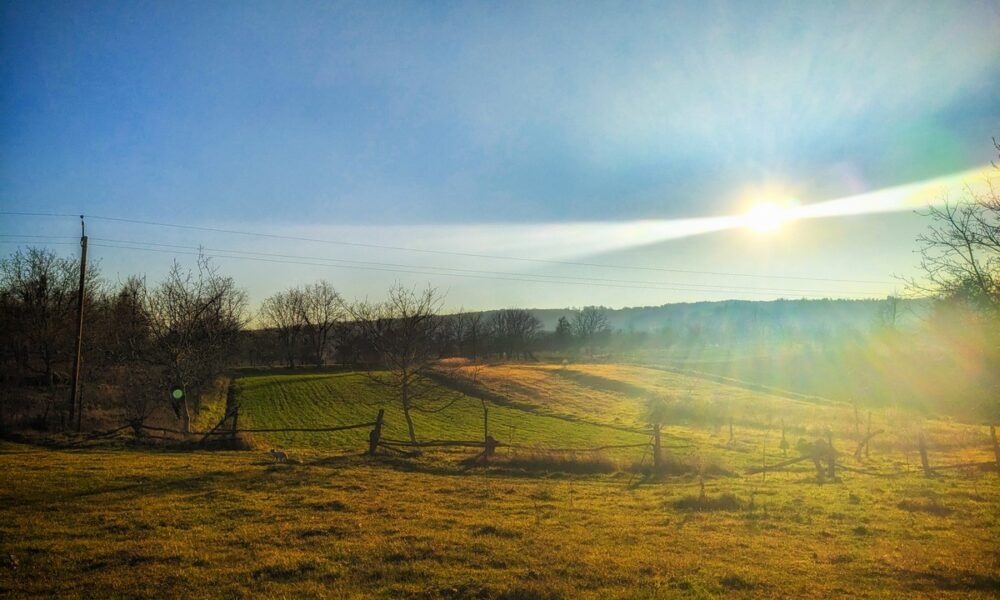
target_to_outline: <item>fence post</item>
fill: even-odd
[[[659,472],[662,464],[661,447],[661,423],[656,423],[653,427],[653,454],[654,472]]]
[[[483,462],[487,463],[494,453],[497,443],[495,439],[489,434],[488,417],[488,408],[483,400],[483,407],[484,443]]]
[[[493,455],[497,446],[498,442],[491,436],[487,435],[485,439],[484,448],[483,459],[484,463],[488,462]]]
[[[835,479],[836,452],[833,445],[832,436],[832,430],[828,430],[828,476],[831,480]]]
[[[872,431],[872,415],[869,409],[868,415],[867,438],[865,444],[865,457],[866,459],[870,458],[870,442]]]
[[[232,426],[230,438],[235,440],[238,428],[239,405],[235,405],[233,412]]]
[[[995,458],[996,464],[998,469],[998,473],[1000,473],[1000,441],[998,441],[998,437],[997,432],[996,425],[991,425],[990,430]]]
[[[926,477],[932,477],[933,474],[929,465],[929,463],[924,433],[920,432],[918,439],[918,446],[923,470]]]
[[[766,482],[767,463],[766,462],[766,436],[762,443],[762,482]]]
[[[384,409],[380,409],[378,412],[374,429],[370,432],[369,439],[369,446],[368,455],[373,456],[375,455],[380,438],[382,425],[383,425],[384,413]]]

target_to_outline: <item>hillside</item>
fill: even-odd
[[[848,456],[854,452],[858,433],[868,429],[884,431],[874,440],[875,462],[894,469],[908,465],[907,453],[915,452],[917,433],[922,431],[941,460],[989,459],[988,440],[985,428],[929,418],[897,408],[857,411],[851,405],[776,391],[772,393],[738,381],[722,382],[715,377],[633,365],[583,364],[566,366],[538,364],[475,365],[451,361],[442,364],[434,375],[439,385],[431,413],[413,412],[415,427],[420,440],[481,440],[483,436],[483,402],[488,406],[490,434],[503,443],[534,448],[579,448],[648,442],[645,408],[648,397],[668,399],[670,408],[664,442],[678,458],[692,462],[707,461],[733,470],[759,466],[762,453],[777,457],[783,426],[790,445],[832,434],[836,446]],[[385,438],[406,439],[405,422],[397,400],[375,378],[360,372],[296,373],[277,371],[270,374],[253,374],[237,379],[237,399],[241,407],[241,419],[254,428],[333,426],[373,421],[379,409],[386,410]],[[314,451],[360,452],[366,447],[368,428],[334,433],[277,433],[253,434],[259,446]],[[607,452],[624,466],[643,460],[642,449]]]
[[[707,331],[726,332],[744,331],[756,327],[794,331],[805,331],[834,328],[868,331],[875,325],[885,304],[884,299],[846,300],[828,299],[798,299],[790,298],[768,301],[728,300],[685,303],[670,303],[658,306],[645,306],[603,309],[613,330],[644,332],[655,332],[667,328],[683,329],[694,327]],[[900,299],[898,307],[900,324],[904,325],[915,322],[918,315],[927,310],[929,301],[917,299]],[[555,309],[528,309],[540,321],[546,330],[554,330],[559,319],[563,317],[571,320],[577,311],[571,308]],[[484,311],[486,317],[496,311]]]
[[[339,425],[373,421],[379,409],[385,409],[384,436],[401,441],[406,438],[406,426],[399,404],[390,394],[388,389],[366,374],[353,372],[327,374],[254,376],[239,379],[237,397],[242,413],[252,426],[263,428],[296,427],[318,427],[324,424]],[[491,405],[489,415],[491,432],[499,439],[529,445],[586,446],[643,442],[642,436],[594,424],[569,421],[556,415],[546,415],[501,405]],[[442,411],[431,413],[414,412],[415,427],[421,439],[481,440],[483,436],[483,408],[482,401],[443,386],[434,401],[434,407],[447,406]],[[261,439],[278,447],[357,451],[367,446],[368,429],[329,433],[254,434]]]

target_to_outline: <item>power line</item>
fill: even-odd
[[[736,294],[755,294],[773,296],[775,293],[727,289],[717,289],[695,290],[687,288],[676,288],[648,285],[644,286],[640,285],[611,284],[579,281],[557,281],[519,277],[508,277],[427,271],[397,268],[387,268],[323,263],[221,254],[209,254],[179,250],[170,250],[136,246],[101,244],[94,243],[91,247],[122,249],[180,255],[199,255],[213,258],[234,259],[279,264],[288,264],[358,270],[452,277],[520,282],[584,286],[663,291],[700,292]],[[800,294],[801,297],[830,298],[830,294]],[[836,294],[840,296],[854,297],[847,294]]]
[[[263,262],[363,269],[405,273],[454,276],[477,275],[481,278],[542,283],[568,283],[576,285],[593,284],[638,284],[607,286],[634,289],[650,289],[672,291],[699,291],[772,295],[784,293],[797,294],[807,294],[813,297],[825,297],[830,294],[841,296],[871,295],[878,296],[881,292],[848,292],[836,290],[751,287],[734,285],[728,286],[679,282],[666,282],[553,275],[465,269],[460,268],[350,260],[320,257],[282,254],[215,248],[100,238],[90,238],[97,242],[108,242],[108,244],[92,244],[97,247],[154,251],[168,254],[199,255],[206,251],[225,253],[206,255],[218,258],[233,258],[247,260],[258,258]],[[22,240],[0,241],[0,244],[26,244],[35,242],[26,239]],[[75,245],[75,242],[46,242],[47,245]],[[20,236],[26,238],[65,238],[65,236]],[[138,246],[150,246],[173,249],[173,252]],[[295,260],[267,260],[261,257]],[[179,252],[175,250],[192,250],[195,252]],[[319,263],[301,261],[324,261]],[[680,288],[668,286],[685,286]]]
[[[33,235],[11,234],[0,234],[0,237],[7,238],[20,238],[43,239],[76,239],[75,236],[64,236],[42,235]]]
[[[77,214],[42,212],[29,212],[7,211],[0,211],[0,214],[14,216],[27,216],[50,217],[77,217],[82,216]]]
[[[548,279],[648,285],[683,286],[693,288],[751,291],[757,293],[824,293],[845,294],[849,293],[841,290],[775,288],[769,287],[754,287],[735,285],[730,286],[692,283],[600,278],[577,276],[568,276],[468,269],[422,265],[415,265],[369,261],[358,261],[323,257],[270,253],[198,246],[191,246],[91,237],[93,241],[112,243],[215,252],[264,257],[300,260],[332,262],[336,263],[410,269],[432,269],[438,271],[451,271],[461,273],[481,274]],[[881,293],[855,291],[850,293],[880,295]]]
[[[0,244],[8,245],[12,245],[35,244],[39,242],[36,240],[0,240]],[[47,245],[78,245],[80,242],[43,242]]]
[[[851,283],[864,283],[885,284],[892,283],[884,281],[758,274],[653,267],[582,262],[507,256],[427,249],[357,242],[314,238],[191,225],[187,225],[154,221],[92,215],[85,215],[90,219],[189,230],[295,241],[387,250],[476,258],[599,268],[692,274],[734,277]],[[27,216],[60,217],[75,217],[80,216],[64,213],[5,212],[0,214]]]

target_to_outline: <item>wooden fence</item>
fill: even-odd
[[[748,469],[745,475],[762,474],[782,470],[790,466],[807,461],[813,461],[819,479],[834,479],[837,469],[860,474],[883,477],[894,477],[910,474],[912,471],[896,471],[888,472],[857,468],[844,464],[833,445],[832,434],[828,433],[828,437],[825,443],[816,442],[800,456],[769,465]],[[922,474],[926,477],[934,477],[936,472],[942,470],[965,468],[985,468],[1000,471],[1000,443],[995,425],[990,425],[990,434],[994,456],[994,460],[932,466],[930,460],[926,438],[922,432],[918,434],[917,449],[920,457]],[[859,459],[863,447],[866,451],[871,438],[882,431],[871,432],[869,423],[869,431],[861,440],[854,454],[855,459]]]
[[[78,443],[115,434],[130,427],[137,432],[142,429],[147,437],[158,439],[177,440],[160,434],[172,434],[185,439],[200,437],[199,443],[203,445],[214,439],[235,439],[241,433],[319,433],[371,428],[365,453],[374,456],[379,448],[411,456],[427,448],[469,448],[481,451],[472,459],[477,463],[488,463],[499,447],[542,452],[569,453],[582,453],[635,448],[652,448],[653,470],[659,470],[662,462],[661,425],[657,424],[649,430],[629,430],[633,433],[650,436],[649,441],[640,443],[607,445],[588,447],[548,447],[499,442],[489,432],[489,410],[484,403],[483,426],[483,438],[479,440],[440,440],[408,441],[383,438],[384,410],[379,410],[373,422],[315,427],[263,428],[239,428],[239,405],[231,406],[216,426],[207,431],[189,431],[132,423],[113,430],[93,434]],[[811,461],[816,469],[818,480],[835,479],[837,470],[873,476],[892,477],[910,474],[911,471],[884,472],[847,465],[834,447],[832,433],[828,432],[826,440],[816,440],[798,456],[768,465],[764,454],[764,464],[744,471],[746,475],[763,474],[783,470],[800,463]],[[990,432],[994,460],[932,466],[925,436],[920,432],[917,447],[924,476],[933,477],[937,471],[964,468],[988,468],[1000,471],[1000,443],[995,425],[990,425]],[[853,456],[859,461],[863,451],[868,457],[871,440],[884,430],[872,431],[869,417],[868,430],[861,436]],[[692,447],[672,445],[671,448]]]
[[[175,429],[138,424],[131,427],[145,431],[176,435],[186,439],[193,437],[200,437],[199,443],[204,444],[216,436],[234,439],[241,433],[283,433],[306,432],[312,433],[333,432],[366,428],[374,428],[372,432],[376,445],[381,431],[385,411],[379,410],[375,421],[354,424],[313,427],[263,428],[239,428],[239,405],[228,408],[225,414],[215,427],[207,431],[184,431]],[[146,434],[146,436],[156,439],[175,439],[160,435],[155,435]],[[113,431],[120,431],[132,425],[127,425]]]

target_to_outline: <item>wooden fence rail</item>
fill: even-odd
[[[378,443],[383,446],[420,448],[433,447],[460,447],[483,448],[487,445],[484,441],[443,440],[432,440],[421,442],[411,442],[395,440],[382,440]],[[497,447],[506,446],[497,442]]]
[[[498,442],[489,432],[489,410],[483,401],[483,440],[429,440],[416,442],[381,438],[384,423],[384,410],[379,410],[375,421],[355,424],[317,427],[254,428],[237,429],[239,405],[231,406],[216,426],[208,431],[183,431],[169,428],[130,424],[111,431],[95,434],[91,437],[111,435],[129,427],[155,432],[185,436],[202,436],[202,444],[212,436],[235,436],[241,433],[325,433],[367,428],[372,428],[369,434],[366,454],[374,456],[379,447],[405,454],[404,448],[420,449],[442,447],[482,449],[473,461],[487,463],[498,447],[541,452],[576,453],[600,452],[607,450],[642,448],[653,448],[654,465],[659,467],[661,447],[687,448],[693,445],[660,446],[660,424],[654,425],[652,430],[631,430],[632,433],[651,436],[649,441],[630,444],[612,444],[590,447],[562,448]],[[912,472],[881,472],[844,465],[833,445],[832,432],[828,431],[826,440],[817,440],[812,449],[799,456],[770,465],[765,464],[760,467],[747,469],[746,475],[772,472],[806,461],[813,461],[819,480],[834,479],[837,466],[844,471],[879,477],[895,477]],[[990,426],[990,435],[995,456],[993,461],[931,466],[925,437],[922,431],[917,438],[922,470],[925,476],[932,477],[935,471],[947,469],[994,467],[1000,473],[1000,444],[996,426]],[[860,440],[853,454],[859,460],[863,450],[867,453],[871,439],[885,430],[872,431],[870,423],[868,431]],[[155,439],[172,439],[162,436],[151,436]],[[225,424],[230,421],[228,429]]]
[[[494,447],[501,448],[505,447],[515,449],[554,452],[564,452],[568,453],[579,452],[594,452],[615,449],[624,449],[648,447],[652,444],[648,442],[635,444],[608,445],[593,447],[557,448],[496,442]],[[449,440],[431,440],[419,442],[413,442],[397,440],[381,440],[379,444],[384,446],[421,448],[432,447],[460,447],[483,448],[488,444],[483,441]]]
[[[229,436],[233,434],[244,433],[270,433],[293,432],[332,432],[363,428],[374,427],[376,422],[364,423],[340,426],[321,427],[309,428],[260,428],[238,429],[183,432],[179,430],[145,425],[140,426],[142,429],[167,433],[172,433],[180,435],[199,435],[203,436],[216,435],[224,435]]]
[[[774,464],[747,469],[744,474],[751,475],[772,472],[812,459],[817,469],[818,475],[823,480],[823,475],[820,471],[822,462],[828,463],[828,476],[832,479],[836,468],[855,473],[879,477],[894,477],[914,473],[910,470],[885,472],[859,468],[846,465],[838,458],[830,437],[825,448],[815,448],[812,452]],[[1000,442],[998,442],[996,426],[990,426],[990,434],[993,444],[994,460],[941,465],[931,465],[927,441],[923,432],[918,433],[917,448],[920,459],[920,469],[926,478],[934,477],[937,471],[951,469],[974,468],[986,468],[1000,472]],[[854,453],[855,458],[859,460],[862,448],[867,446],[872,437],[883,432],[880,430],[866,434]]]
[[[505,445],[508,447],[518,449],[551,452],[562,452],[566,453],[585,452],[597,452],[606,450],[619,449],[642,448],[652,446],[649,441],[644,443],[613,445],[607,445],[594,447],[576,448],[555,448],[543,446],[519,445]]]

